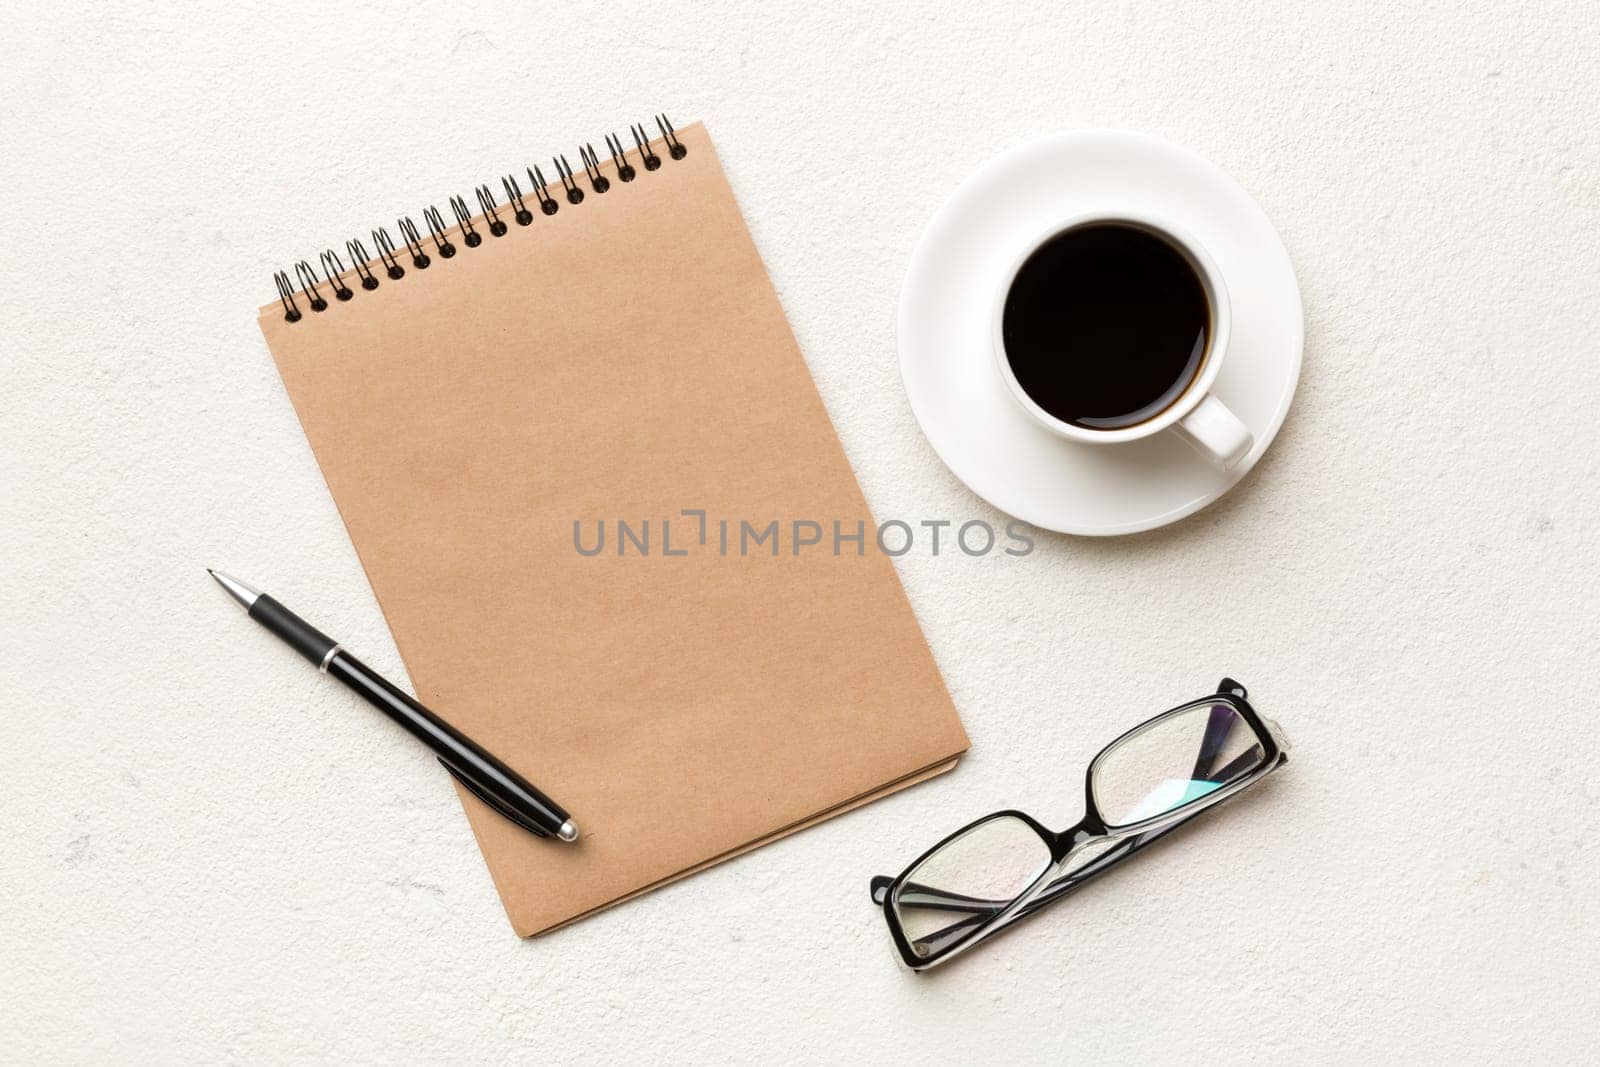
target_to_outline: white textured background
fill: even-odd
[[[822,3],[486,6],[448,3],[86,5],[5,1],[0,197],[9,223],[0,256],[0,697],[0,1057],[29,1060],[812,1060],[886,1062],[1579,1059],[1600,1039],[1597,590],[1600,219],[1599,25],[1589,3],[1290,5],[1177,1],[834,8]],[[451,790],[431,757],[241,619],[201,569],[214,564],[261,583],[397,676],[398,658],[253,321],[277,266],[658,109],[707,122],[866,493],[880,517],[997,517],[944,470],[920,435],[899,386],[892,316],[902,271],[921,228],[954,182],[995,152],[1042,132],[1091,124],[1146,129],[1189,145],[1234,174],[1276,220],[1299,270],[1307,312],[1306,370],[1290,420],[1266,461],[1223,503],[1167,531],[1107,543],[1050,538],[1027,560],[905,557],[900,572],[975,743],[958,772],[546,938],[513,938]],[[1282,776],[1014,934],[926,978],[899,971],[865,887],[948,829],[994,806],[1020,805],[1061,826],[1078,817],[1084,761],[1132,721],[1204,690],[1235,673],[1297,745]]]

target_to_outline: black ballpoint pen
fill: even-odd
[[[508,819],[540,837],[554,836],[569,843],[578,839],[578,829],[564,810],[512,769],[341,648],[341,646],[270,597],[230,577],[207,568],[209,574],[246,609],[248,615],[328,675],[332,675],[428,745],[448,771],[479,799]]]

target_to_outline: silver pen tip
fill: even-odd
[[[574,823],[569,819],[563,823],[557,832],[559,839],[570,843],[577,840],[579,833],[578,829]]]
[[[252,606],[256,599],[261,595],[259,591],[227,575],[210,568],[206,568],[209,575],[220,585],[239,603],[247,610]]]

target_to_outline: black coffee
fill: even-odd
[[[1011,287],[1003,310],[1002,335],[1005,355],[1023,391],[1048,413],[1070,424],[1091,429],[1113,429],[1135,425],[1159,414],[1179,398],[1201,368],[1210,332],[1210,309],[1203,284],[1189,260],[1164,238],[1132,225],[1102,222],[1071,230],[1047,241],[1024,262]]]

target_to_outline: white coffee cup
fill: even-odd
[[[1091,444],[1118,444],[1172,430],[1225,471],[1233,467],[1249,453],[1255,441],[1250,429],[1211,392],[1226,353],[1230,334],[1229,297],[1219,269],[1201,244],[1171,225],[1143,214],[1115,212],[1088,214],[1071,219],[1044,232],[1021,253],[1003,277],[995,302],[992,331],[994,351],[1000,372],[1015,400],[1044,428],[1065,439]],[[1031,398],[1018,381],[1005,352],[1003,322],[1006,302],[1018,273],[1031,256],[1044,245],[1065,233],[1090,225],[1122,225],[1142,229],[1163,239],[1188,261],[1202,285],[1211,316],[1207,344],[1199,369],[1177,398],[1153,416],[1132,425],[1103,429],[1074,425],[1052,415]]]

